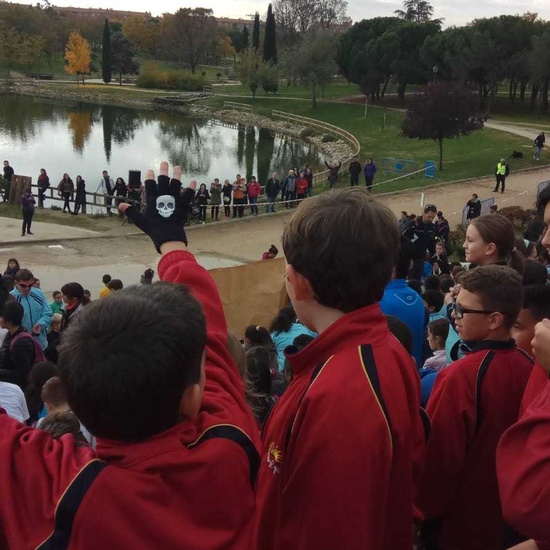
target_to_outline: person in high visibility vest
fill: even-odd
[[[509,174],[510,171],[508,163],[507,164],[506,159],[502,158],[497,164],[495,173],[496,177],[496,186],[493,192],[498,192],[500,184],[502,185],[501,193],[503,193],[505,188],[505,182],[506,178]]]

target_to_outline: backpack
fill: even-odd
[[[24,337],[27,337],[31,339],[34,345],[34,356],[33,365],[39,362],[47,361],[40,344],[38,342],[30,333],[26,332],[21,332],[12,339],[9,344],[9,350],[10,354],[12,353],[15,343]]]

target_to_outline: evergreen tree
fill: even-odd
[[[263,58],[266,63],[276,64],[277,62],[276,28],[276,23],[271,4],[269,4],[268,9],[265,29],[265,33],[263,49]]]
[[[249,33],[248,29],[246,25],[244,25],[242,31],[241,51],[246,50],[249,46]]]
[[[110,32],[109,23],[107,18],[105,18],[103,33],[102,50],[102,77],[103,81],[107,84],[111,82],[112,78],[111,61],[111,47]]]
[[[260,44],[260,17],[258,12],[256,12],[254,20],[253,30],[252,37],[252,46],[255,50],[259,50]]]

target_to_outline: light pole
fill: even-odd
[[[433,72],[433,82],[436,83],[437,79],[437,74],[439,70],[438,66],[436,65],[435,65],[432,70]]]

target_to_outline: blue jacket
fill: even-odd
[[[284,371],[285,361],[284,349],[293,344],[295,338],[300,335],[306,334],[316,338],[317,334],[298,322],[293,324],[288,332],[271,333],[271,337],[276,348],[278,359],[278,367],[280,372]]]
[[[428,315],[420,295],[414,290],[408,286],[405,279],[395,279],[390,281],[385,290],[380,306],[384,314],[392,315],[398,318],[408,326],[412,333],[413,337],[413,356],[416,360],[417,368],[421,367],[423,363],[422,351],[423,349]]]
[[[28,296],[23,296],[16,287],[11,293],[18,302],[23,306],[24,314],[22,324],[28,331],[32,333],[32,328],[37,324],[41,325],[42,329],[39,335],[33,334],[44,350],[48,346],[47,337],[47,332],[50,326],[53,313],[43,292],[37,288],[32,288]]]
[[[364,173],[365,177],[374,176],[377,171],[377,168],[374,162],[372,163],[366,163],[364,167]]]

